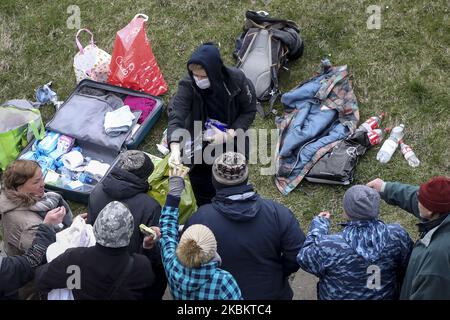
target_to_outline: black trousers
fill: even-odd
[[[198,164],[193,166],[193,169],[189,172],[189,176],[198,207],[199,207],[205,204],[211,203],[212,198],[215,196],[216,192],[214,187],[212,183],[212,165],[202,164]]]
[[[199,207],[205,204],[211,203],[212,198],[216,195],[216,191],[212,183],[212,165],[203,163],[201,164],[194,164],[189,174],[189,176],[198,207]],[[243,153],[248,160],[249,154],[249,150],[250,146],[248,137],[247,139],[246,137],[244,146],[238,146],[236,138],[233,151]],[[217,147],[213,152],[214,157],[216,157],[227,151],[225,143]],[[203,149],[201,151],[203,154]]]

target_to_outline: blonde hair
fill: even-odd
[[[28,160],[16,160],[10,164],[4,173],[3,180],[3,185],[6,190],[16,190],[20,186],[24,184],[36,174],[36,171],[41,168],[38,163],[34,161]]]
[[[205,68],[201,65],[193,63],[192,63],[188,65],[188,69],[191,71],[205,70],[204,71],[206,72]]]
[[[187,240],[180,242],[176,249],[176,254],[180,263],[184,266],[188,268],[199,268],[206,260],[204,256],[202,248],[197,244],[195,240],[191,239],[187,239]]]
[[[186,229],[181,236],[180,242],[176,250],[176,254],[181,264],[188,268],[198,268],[212,260],[216,254],[217,248],[217,243],[214,234],[207,226],[199,224],[194,224]]]

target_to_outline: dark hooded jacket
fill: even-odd
[[[297,271],[299,267],[296,261],[296,256],[306,237],[300,228],[297,220],[289,209],[275,202],[261,198],[253,189],[252,185],[242,185],[219,190],[211,204],[202,206],[189,220],[184,228],[194,224],[204,224],[212,230],[218,243],[218,252],[222,259],[222,268],[234,276],[241,290],[243,299],[292,299],[293,293],[288,282],[288,276]]]
[[[149,186],[147,181],[125,170],[115,167],[111,172],[103,181],[97,185],[90,195],[88,207],[88,223],[93,225],[100,211],[111,201],[119,201],[125,204],[129,209],[133,217],[135,226],[129,247],[131,253],[142,253],[142,247],[143,235],[139,230],[139,225],[142,223],[148,226],[158,226],[160,216],[161,208],[158,202],[148,195]]]
[[[0,300],[7,299],[18,299],[17,291],[18,289],[33,279],[35,268],[46,261],[45,256],[47,247],[56,241],[54,227],[42,223],[39,226],[32,245],[25,254],[17,256],[7,257],[2,257],[0,254]]]
[[[189,130],[192,138],[194,135],[194,121],[202,121],[202,125],[209,118],[215,119],[227,124],[228,128],[248,130],[255,117],[256,111],[256,97],[254,87],[241,70],[234,68],[224,66],[218,48],[211,44],[206,44],[199,47],[192,55],[187,65],[194,63],[203,66],[206,72],[211,84],[210,88],[202,90],[196,84],[190,71],[188,75],[180,81],[177,93],[170,101],[168,109],[169,116],[168,135],[168,143],[181,140],[178,136],[173,135],[175,130],[181,128]]]
[[[80,287],[72,290],[73,296],[75,300],[107,300],[111,299],[130,300],[136,300],[149,299],[149,294],[151,291],[151,286],[155,278],[150,261],[145,256],[138,254],[130,254],[126,247],[118,248],[113,248],[105,247],[97,243],[96,245],[88,248],[83,247],[71,248],[67,250],[49,263],[37,268],[35,276],[35,285],[42,292],[48,292],[54,289],[62,289],[66,288],[75,275],[75,271],[71,272],[66,272],[70,266],[78,266],[80,271]],[[117,282],[125,271],[126,267],[130,260],[131,255],[133,258],[131,268],[120,286]],[[116,285],[118,289],[114,295],[113,287]]]
[[[167,283],[161,260],[160,249],[158,244],[150,250],[146,250],[142,247],[144,235],[139,231],[139,225],[144,224],[148,226],[159,226],[159,222],[161,210],[159,203],[147,194],[149,187],[147,180],[140,178],[134,174],[120,168],[114,167],[106,178],[100,183],[95,188],[90,194],[88,208],[88,223],[93,225],[100,211],[111,201],[120,201],[128,207],[134,219],[134,229],[128,249],[130,253],[138,253],[146,255],[150,260],[156,276],[156,280],[154,285],[155,293],[155,298],[159,299],[163,296]]]

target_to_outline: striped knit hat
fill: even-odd
[[[243,183],[248,177],[248,169],[245,156],[239,153],[233,152],[227,152],[218,157],[214,162],[212,170],[213,176],[215,180],[219,183],[223,185],[230,185],[228,186],[237,185]]]

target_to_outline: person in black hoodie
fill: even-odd
[[[176,165],[181,163],[181,142],[184,130],[188,130],[192,142],[202,140],[201,132],[195,132],[194,127],[195,121],[200,129],[205,131],[205,123],[208,119],[217,120],[226,125],[225,131],[213,127],[213,134],[204,138],[215,147],[212,156],[218,156],[225,148],[224,144],[233,141],[235,146],[238,140],[236,136],[241,130],[246,131],[254,120],[256,112],[256,97],[254,87],[241,70],[233,67],[227,67],[223,64],[218,47],[211,43],[205,43],[196,49],[187,63],[188,75],[179,82],[178,91],[171,100],[168,108],[169,120],[167,137],[171,152],[169,164]],[[198,206],[209,203],[216,193],[211,182],[211,169],[212,161],[205,160],[202,147],[201,163],[195,163],[189,175]],[[248,155],[249,149],[247,138],[245,145],[233,149]],[[183,163],[191,165],[185,156]],[[191,148],[196,150],[197,143]]]
[[[296,257],[305,240],[305,236],[296,218],[290,210],[279,203],[260,197],[254,190],[252,185],[248,184],[248,169],[244,155],[233,152],[227,152],[218,157],[215,161],[212,170],[212,182],[217,192],[211,203],[200,207],[185,224],[184,229],[195,224],[203,224],[212,230],[217,240],[217,251],[222,260],[221,268],[231,273],[235,278],[241,290],[243,300],[263,300],[292,299],[293,293],[288,281],[288,277],[299,269]]]
[[[75,300],[138,300],[145,299],[154,281],[154,275],[150,261],[144,255],[128,253],[128,247],[134,227],[133,217],[125,204],[114,201],[105,206],[94,223],[93,230],[97,245],[90,247],[79,247],[69,249],[50,262],[36,269],[35,282],[36,288],[42,292],[48,292],[54,289],[72,289],[72,293]],[[68,272],[69,267],[77,266],[76,271]]]
[[[88,217],[87,222],[93,225],[96,220],[101,209],[110,202],[116,200],[122,202],[129,208],[134,220],[134,225],[133,232],[128,249],[130,253],[138,253],[146,255],[151,262],[156,277],[155,282],[152,288],[152,297],[148,296],[146,298],[156,299],[160,300],[164,294],[167,286],[167,281],[161,258],[159,243],[155,244],[152,249],[143,249],[144,236],[139,229],[139,225],[154,226],[158,227],[161,210],[159,203],[146,193],[149,189],[148,178],[154,170],[154,166],[151,160],[144,152],[136,150],[130,150],[123,153],[115,166],[104,180],[96,186],[94,190],[90,194],[88,206]]]

